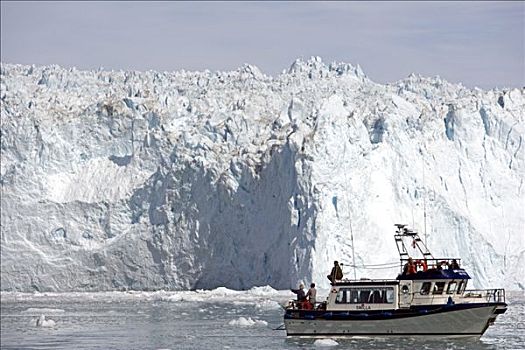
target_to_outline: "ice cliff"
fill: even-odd
[[[301,280],[323,284],[335,258],[348,264],[352,261],[350,231],[354,235],[357,266],[397,261],[398,257],[393,238],[394,223],[406,223],[424,233],[423,207],[426,206],[428,243],[435,256],[461,256],[477,287],[525,288],[525,249],[524,138],[525,90],[519,89],[483,91],[415,75],[387,86],[372,82],[358,67],[348,64],[326,64],[316,57],[306,61],[296,60],[288,71],[276,77],[266,76],[248,64],[232,72],[112,72],[1,64],[1,290],[28,291],[132,290],[213,288],[219,286],[242,289],[263,284],[285,289]],[[397,269],[386,270],[358,268],[357,277],[395,277]]]

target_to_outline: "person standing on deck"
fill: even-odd
[[[291,291],[296,294],[297,294],[297,301],[300,302],[304,301],[306,300],[306,296],[304,290],[304,284],[301,283],[299,287],[299,289],[291,289]]]
[[[315,306],[316,300],[316,292],[317,292],[315,288],[315,283],[311,283],[310,288],[307,293],[307,296],[309,301],[312,306]]]
[[[459,264],[458,264],[456,259],[452,259],[452,261],[450,265],[449,266],[449,270],[455,270],[460,269],[460,268]]]
[[[408,262],[404,265],[403,274],[414,274],[417,272],[415,263],[414,263],[412,258],[410,256],[408,259]]]

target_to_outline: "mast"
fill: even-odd
[[[400,257],[401,267],[403,267],[403,262],[409,259],[409,253],[406,245],[404,241],[406,239],[411,241],[414,249],[418,250],[424,259],[435,259],[431,253],[426,245],[420,238],[417,232],[411,230],[407,228],[405,224],[395,224],[397,229],[394,236],[396,244]]]
[[[354,280],[357,280],[356,276],[356,272],[355,255],[354,243],[352,225],[351,214],[349,214],[349,219],[351,238],[352,256],[352,262],[354,274]]]
[[[426,194],[425,175],[425,168],[424,159],[422,156],[422,160],[423,166],[422,165],[423,183],[423,190],[424,210],[424,235],[425,240],[424,242],[426,246],[427,244],[427,226],[426,221],[427,217],[426,208]]]
[[[345,177],[346,193],[347,204],[348,208],[349,222],[350,233],[351,237],[352,261],[354,276],[354,280],[357,280],[356,273],[355,254],[354,241],[352,225],[352,216],[350,208],[350,203],[351,205],[349,190],[350,186],[347,174],[350,172],[346,171],[345,170],[344,177]],[[343,158],[345,154],[346,156],[347,147],[345,141],[343,151]]]

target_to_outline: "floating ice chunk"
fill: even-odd
[[[232,290],[224,287],[219,287],[210,291],[205,291],[207,292],[211,295],[223,296],[224,295],[235,295],[239,294],[239,291]]]
[[[280,304],[276,301],[272,300],[264,300],[260,302],[254,305],[257,310],[276,310],[281,309],[281,308]]]
[[[66,311],[62,309],[48,308],[29,308],[20,312],[23,314],[37,314],[35,315],[41,314],[39,315],[46,314],[52,314],[63,313]]]
[[[270,286],[268,285],[264,286],[254,287],[249,290],[248,289],[248,293],[258,295],[274,295],[278,293],[278,291]]]
[[[314,343],[315,346],[318,347],[328,347],[340,345],[334,340],[332,339],[317,339]]]
[[[57,324],[56,323],[55,321],[50,319],[46,319],[46,316],[42,314],[40,317],[33,319],[29,322],[30,325],[36,327],[52,328],[53,327]]]
[[[231,321],[227,323],[232,326],[245,327],[262,326],[266,326],[268,323],[266,321],[262,320],[255,319],[255,320],[250,317],[247,318],[243,317],[239,317],[239,318],[235,320],[231,320]]]

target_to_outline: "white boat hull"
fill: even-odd
[[[292,336],[394,336],[398,335],[409,336],[469,337],[480,337],[494,320],[496,316],[496,304],[465,309],[395,318],[376,320],[336,320],[316,318],[311,320],[305,319],[285,319],[287,335]]]

